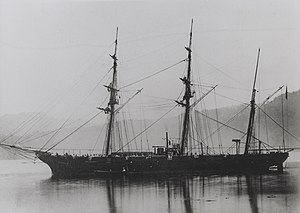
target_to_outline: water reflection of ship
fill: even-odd
[[[243,177],[246,181],[247,194],[248,196],[251,212],[254,213],[265,212],[264,209],[269,209],[264,207],[265,199],[271,200],[269,202],[279,205],[283,208],[280,212],[290,212],[288,209],[288,204],[287,199],[289,195],[294,193],[297,189],[289,182],[288,182],[280,176],[273,177],[260,175],[261,176],[251,176],[247,175]],[[242,185],[239,185],[239,189],[241,189]],[[273,206],[274,211],[276,208],[276,206]],[[266,184],[267,181],[270,184]],[[279,200],[278,197],[282,197]]]
[[[111,213],[117,213],[117,210],[115,202],[114,185],[114,181],[112,180],[106,180],[106,185],[107,195],[109,211]]]
[[[263,212],[267,209],[273,209],[280,204],[280,208],[287,209],[291,203],[287,202],[287,197],[291,194],[295,192],[295,188],[287,175],[261,176],[208,176],[204,177],[188,176],[165,178],[144,178],[129,177],[118,179],[110,179],[106,180],[107,202],[110,213],[126,212],[130,209],[145,209],[144,212],[181,212],[190,213],[197,212],[201,210],[214,212],[218,209],[223,212],[238,212],[242,209],[246,212],[256,213]],[[140,196],[133,199],[127,197],[133,190]],[[226,211],[222,208],[228,208]],[[281,212],[290,212],[286,210]]]
[[[110,213],[116,213],[121,212],[122,206],[122,194],[125,194],[120,191],[124,186],[128,188],[130,192],[130,188],[140,184],[145,188],[157,186],[153,188],[155,191],[160,189],[163,185],[163,191],[167,193],[166,198],[167,202],[166,209],[168,213],[174,212],[173,204],[175,199],[179,196],[180,200],[181,200],[180,205],[180,212],[192,213],[194,208],[193,205],[193,199],[190,192],[193,187],[193,181],[189,178],[184,178],[179,180],[165,179],[151,179],[144,182],[138,179],[134,180],[135,179],[106,179],[106,189],[108,208]],[[153,205],[157,205],[154,202]],[[146,209],[145,212],[149,212]],[[118,203],[119,200],[121,203]]]
[[[257,193],[262,193],[262,191],[258,191],[257,192],[256,184],[252,185],[253,182],[251,181],[253,180],[250,176],[246,176],[246,180],[247,190],[249,197],[249,201],[252,213],[257,213],[259,212],[258,208],[257,199]],[[260,182],[261,190],[262,190],[262,185],[261,178],[259,178]]]

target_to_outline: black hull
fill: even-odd
[[[245,155],[224,155],[202,156],[173,156],[171,160],[164,156],[156,156],[146,157],[142,156],[120,157],[95,157],[91,158],[85,157],[80,157],[74,158],[71,156],[57,156],[42,152],[38,152],[37,155],[39,159],[47,164],[51,169],[53,177],[65,178],[80,177],[92,177],[111,174],[156,174],[163,173],[167,174],[178,173],[191,173],[204,174],[211,173],[215,174],[252,173],[264,173],[270,171],[270,167],[276,166],[278,171],[282,171],[283,162],[288,158],[288,153],[253,154]]]

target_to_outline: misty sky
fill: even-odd
[[[205,1],[56,1],[49,0],[31,1],[0,0],[0,115],[24,112],[45,111],[56,116],[66,116],[76,109],[87,114],[94,113],[107,94],[103,84],[109,83],[108,76],[101,80],[111,66],[111,60],[108,54],[112,54],[116,27],[119,27],[119,45],[118,49],[119,63],[119,85],[124,86],[141,78],[171,65],[185,58],[187,53],[184,48],[187,44],[191,18],[194,18],[193,61],[193,75],[198,83],[218,84],[217,92],[241,102],[249,102],[258,48],[261,47],[261,55],[258,84],[261,100],[282,85],[287,84],[291,92],[300,89],[300,1],[262,0],[240,1],[236,0],[222,1],[213,0]],[[143,98],[137,98],[141,103],[153,102],[151,96],[173,99],[177,98],[182,88],[180,79],[187,65],[183,63],[157,76],[125,89],[123,97],[128,98],[138,89],[143,87]],[[218,106],[234,105],[240,103],[220,97]],[[208,107],[215,107],[208,99]],[[93,90],[99,82],[100,86]]]

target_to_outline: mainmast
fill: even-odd
[[[192,18],[189,40],[189,46],[184,48],[187,50],[188,54],[188,59],[187,57],[188,63],[187,76],[183,78],[181,78],[182,81],[185,85],[185,93],[181,102],[181,105],[185,107],[185,111],[184,116],[182,133],[181,138],[181,145],[180,154],[183,155],[185,151],[185,147],[186,147],[188,142],[188,138],[190,131],[189,127],[190,125],[190,118],[189,120],[190,114],[190,99],[193,97],[191,91],[191,62],[192,52],[191,48],[192,44],[192,34],[193,24],[193,20]],[[185,101],[185,103],[182,102]]]
[[[106,109],[103,109],[105,112],[109,114],[109,121],[106,136],[106,148],[105,152],[106,156],[109,155],[109,152],[112,145],[112,135],[114,127],[115,113],[115,105],[118,104],[117,95],[118,90],[117,87],[117,54],[116,56],[117,51],[117,47],[118,41],[117,42],[118,36],[118,29],[117,27],[116,34],[115,43],[114,54],[112,55],[110,55],[113,60],[113,79],[109,86],[105,86],[108,90],[110,93],[110,97],[108,105]]]
[[[247,155],[249,150],[251,138],[252,138],[253,127],[255,114],[255,99],[256,91],[255,87],[257,75],[258,68],[259,62],[260,50],[259,48],[258,53],[256,67],[254,81],[253,86],[251,99],[250,104],[251,108],[250,112],[250,116],[248,125],[247,134],[246,142],[244,154]]]

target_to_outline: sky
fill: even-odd
[[[290,92],[300,89],[300,1],[264,0],[240,1],[236,0],[221,1],[213,0],[183,1],[79,1],[63,1],[36,0],[32,1],[0,0],[0,115],[42,111],[57,117],[66,117],[76,112],[80,118],[96,112],[96,107],[101,105],[108,93],[102,85],[109,83],[109,70],[112,64],[109,54],[113,54],[113,44],[116,28],[119,27],[118,66],[118,82],[121,87],[172,65],[185,58],[191,19],[194,19],[193,34],[193,75],[195,85],[202,84],[218,85],[216,92],[220,94],[217,106],[229,106],[249,102],[255,67],[258,48],[261,48],[258,79],[258,97],[261,101],[280,86],[287,85]],[[186,69],[186,63],[181,63],[175,67],[144,81],[125,88],[119,95],[125,99],[131,96],[138,89],[143,88],[143,97],[136,100],[142,103],[155,105],[156,101],[160,106],[168,101],[176,99],[182,90],[180,79]],[[215,108],[214,101],[208,99],[207,108]]]

